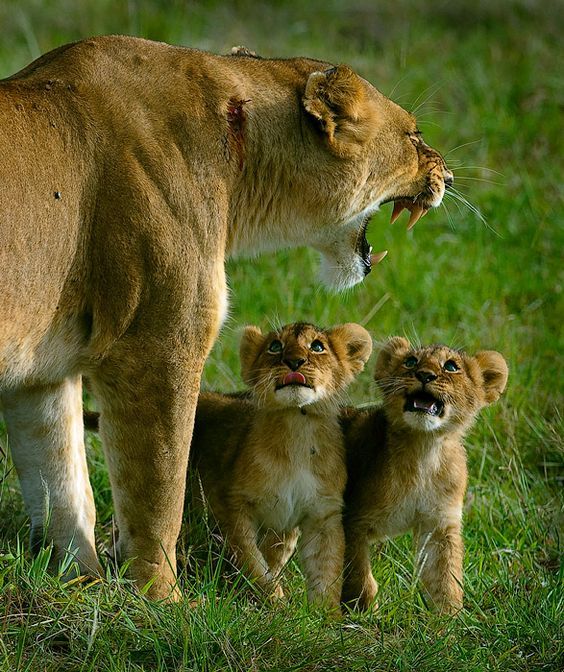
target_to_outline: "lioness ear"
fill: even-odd
[[[493,351],[480,351],[474,357],[481,369],[483,380],[483,387],[487,404],[491,404],[498,399],[505,389],[508,378],[508,367],[504,358],[499,352]]]
[[[361,372],[372,353],[372,339],[368,331],[361,326],[355,323],[347,323],[332,328],[329,332],[332,338],[336,337],[342,340],[346,345],[347,354],[352,370],[355,374]]]
[[[368,140],[374,132],[374,114],[373,109],[366,97],[365,83],[347,65],[340,65],[322,72],[311,72],[307,82],[303,99],[303,104],[306,111],[315,118],[326,135],[330,145],[338,154],[349,153]]]
[[[254,325],[245,326],[240,343],[240,351],[241,373],[244,382],[248,385],[252,385],[253,381],[250,372],[257,355],[257,351],[263,341],[264,337],[260,329]]]
[[[411,344],[406,338],[399,336],[393,336],[383,346],[378,355],[375,367],[374,375],[374,379],[378,381],[388,376],[391,364],[394,359],[405,356],[411,350]]]

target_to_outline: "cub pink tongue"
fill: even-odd
[[[300,384],[305,385],[306,381],[304,375],[298,372],[290,372],[284,377],[283,382],[284,385],[296,384]]]

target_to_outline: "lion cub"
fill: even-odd
[[[364,410],[346,409],[341,417],[346,439],[349,478],[345,495],[346,511],[344,522],[346,539],[345,574],[342,600],[365,609],[374,604],[378,587],[371,571],[369,544],[386,537],[392,537],[413,530],[417,551],[416,566],[427,596],[440,611],[453,613],[462,607],[462,580],[463,543],[461,535],[462,508],[467,478],[466,458],[463,439],[481,408],[497,400],[504,390],[508,376],[508,368],[501,354],[491,351],[478,352],[474,357],[441,345],[413,348],[404,337],[392,337],[378,355],[374,377],[383,395],[383,405]]]
[[[344,538],[342,523],[343,494],[346,481],[344,445],[339,419],[340,395],[368,360],[372,349],[371,337],[365,329],[355,324],[344,324],[325,331],[310,324],[296,323],[265,335],[255,326],[245,328],[240,347],[242,375],[250,389],[248,398],[202,392],[198,403],[190,459],[191,470],[198,473],[203,494],[233,553],[237,564],[259,586],[270,595],[283,595],[278,583],[279,574],[295,548],[300,530],[299,553],[307,583],[308,601],[339,610],[342,581]]]

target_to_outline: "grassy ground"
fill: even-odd
[[[300,570],[292,564],[286,576],[290,602],[275,608],[260,606],[219,557],[201,520],[180,541],[181,573],[187,600],[175,606],[157,606],[131,594],[122,578],[93,584],[62,585],[45,571],[47,553],[32,560],[27,551],[27,522],[9,456],[1,454],[0,517],[0,670],[430,670],[557,670],[564,664],[562,538],[563,523],[562,378],[562,131],[562,62],[558,51],[564,8],[562,2],[463,0],[373,2],[366,0],[256,3],[234,0],[229,3],[134,0],[6,1],[0,7],[0,76],[8,75],[42,52],[64,42],[97,33],[127,33],[224,52],[234,44],[245,44],[266,56],[303,54],[352,65],[384,92],[419,114],[427,141],[443,151],[455,172],[457,189],[482,213],[478,216],[454,195],[407,234],[402,225],[388,226],[388,208],[374,216],[368,235],[375,249],[389,248],[390,255],[362,286],[340,296],[327,295],[316,281],[316,255],[305,249],[229,264],[232,315],[206,367],[205,384],[226,391],[240,387],[236,352],[241,324],[310,320],[325,325],[346,321],[361,321],[378,340],[396,332],[424,342],[440,341],[474,350],[486,347],[502,351],[510,363],[510,385],[503,400],[484,414],[468,441],[470,480],[465,518],[466,610],[454,621],[429,614],[414,584],[409,538],[385,545],[373,565],[381,587],[380,611],[375,615],[350,617],[335,625],[306,609]],[[99,442],[89,435],[89,457],[99,516],[99,539],[111,536],[111,497]],[[350,393],[358,404],[375,397],[368,369]]]

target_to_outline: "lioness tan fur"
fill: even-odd
[[[371,352],[372,342],[368,332],[357,324],[344,324],[325,331],[309,324],[297,323],[264,335],[255,327],[246,327],[241,343],[242,378],[250,385],[250,399],[233,398],[213,393],[203,393],[198,401],[189,470],[198,474],[195,491],[197,497],[201,487],[210,509],[233,552],[236,562],[256,584],[269,594],[282,595],[278,582],[280,573],[293,551],[301,531],[298,546],[310,601],[338,611],[341,592],[344,544],[342,521],[343,494],[346,478],[343,438],[339,423],[339,400],[342,392],[363,367]]]
[[[311,244],[324,255],[324,279],[335,288],[358,283],[370,269],[371,255],[364,233],[368,216],[387,200],[410,207],[413,219],[439,203],[452,177],[439,154],[423,143],[413,118],[348,68],[303,58],[278,60],[216,55],[132,37],[95,37],[54,49],[0,84],[0,389],[10,445],[31,520],[32,545],[52,539],[55,559],[70,550],[84,573],[100,571],[94,543],[95,513],[84,453],[81,405],[81,376],[87,373],[102,414],[101,428],[119,530],[118,555],[131,560],[130,573],[141,585],[151,579],[150,597],[167,597],[175,586],[175,545],[181,521],[185,471],[202,368],[227,309],[224,263],[226,256]]]
[[[417,571],[432,605],[447,613],[461,609],[463,597],[463,543],[461,532],[463,499],[467,480],[466,455],[462,440],[481,408],[497,400],[505,388],[508,372],[504,357],[495,351],[482,351],[473,356],[442,346],[413,348],[404,337],[392,337],[378,355],[374,376],[383,394],[383,406],[363,410],[349,409],[343,413],[349,480],[347,485],[345,525],[346,543],[346,563],[343,600],[365,609],[375,605],[377,585],[372,573],[369,551],[370,543],[410,531],[414,532]]]

